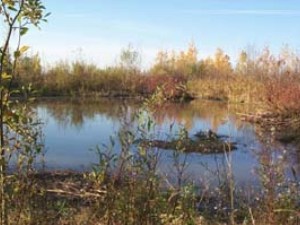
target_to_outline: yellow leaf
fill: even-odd
[[[22,54],[27,51],[30,47],[28,46],[22,46],[19,51],[20,51],[21,55]]]
[[[6,73],[2,73],[2,75],[1,76],[3,80],[7,79],[11,79],[12,77],[12,76]]]

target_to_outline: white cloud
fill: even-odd
[[[300,16],[300,10],[273,10],[269,9],[251,10],[234,10],[223,9],[219,10],[183,10],[179,12],[182,13],[186,14],[213,15],[267,15],[265,16],[270,15],[270,16],[277,15],[283,15],[281,16],[289,15]]]

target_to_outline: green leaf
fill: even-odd
[[[21,93],[20,90],[13,90],[9,93],[12,94],[20,94]]]
[[[11,6],[8,6],[8,9],[12,11],[17,11],[17,9]]]
[[[22,36],[26,34],[29,29],[27,27],[23,27],[21,28],[20,29],[20,35]]]
[[[49,17],[51,14],[51,12],[47,12],[49,13],[45,14],[44,18]]]
[[[20,51],[15,51],[14,54],[15,59],[16,58],[20,57],[21,54]]]

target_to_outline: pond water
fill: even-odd
[[[188,165],[186,175],[197,181],[210,180],[215,180],[216,174],[221,174],[228,169],[228,159],[231,163],[233,174],[236,182],[243,184],[258,182],[257,174],[263,163],[276,164],[278,160],[282,160],[288,175],[291,167],[299,171],[299,155],[292,149],[274,142],[267,142],[268,138],[259,135],[259,128],[251,124],[242,121],[238,118],[236,112],[249,113],[254,111],[253,106],[241,105],[230,105],[218,102],[213,102],[196,100],[188,103],[169,103],[156,109],[153,119],[156,124],[155,131],[160,138],[164,138],[170,135],[169,129],[170,125],[174,126],[172,133],[176,133],[180,126],[184,126],[191,136],[200,131],[212,130],[220,135],[228,135],[231,141],[237,142],[237,149],[228,154],[206,154],[192,153],[179,156],[182,158],[186,156]],[[35,106],[39,116],[42,120],[45,144],[45,165],[49,169],[89,170],[93,164],[98,162],[98,157],[95,151],[96,146],[102,146],[109,143],[111,137],[115,137],[123,123],[125,117],[134,113],[141,107],[141,103],[131,100],[105,99],[82,99],[78,100],[66,99],[40,100]],[[161,150],[159,169],[162,174],[169,175],[170,179],[174,173],[174,159],[172,151]],[[115,145],[115,151],[119,152],[120,146]]]

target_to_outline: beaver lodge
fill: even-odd
[[[142,140],[140,144],[144,147],[149,148],[158,148],[168,150],[175,150],[182,151],[188,153],[214,154],[219,154],[230,151],[236,150],[236,143],[228,141],[228,137],[223,135],[218,135],[210,130],[206,132],[201,131],[195,134],[193,139],[189,137],[181,138],[177,138],[169,140]]]

